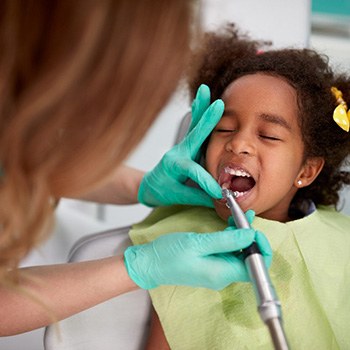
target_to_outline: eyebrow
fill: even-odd
[[[259,118],[266,122],[277,125],[281,126],[290,131],[292,130],[292,128],[290,124],[281,116],[273,114],[269,114],[263,113],[258,116],[258,118]],[[233,110],[229,109],[225,109],[224,112],[223,116],[236,116],[236,112]]]
[[[264,113],[259,115],[259,118],[267,122],[274,124],[279,125],[285,128],[290,131],[292,130],[292,128],[288,122],[282,117],[277,115],[267,114]]]

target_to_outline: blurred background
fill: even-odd
[[[321,0],[204,0],[201,5],[204,29],[214,29],[226,22],[236,22],[240,28],[258,39],[267,39],[273,41],[275,47],[308,47],[313,48],[328,55],[331,63],[335,69],[347,70],[350,74],[350,0],[335,0],[331,1]],[[49,240],[33,252],[22,262],[22,266],[47,264],[65,262],[71,246],[82,236],[114,228],[133,224],[143,219],[151,210],[141,205],[123,206],[99,205],[80,201],[64,199],[59,204],[56,214],[56,226]],[[190,107],[190,102],[184,89],[179,89],[162,112],[159,118],[133,153],[127,160],[127,164],[145,171],[150,170],[173,144],[180,121]],[[0,338],[0,350],[43,350],[43,328],[23,335]],[[350,189],[343,189],[342,194],[342,211],[350,216]]]

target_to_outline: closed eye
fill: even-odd
[[[260,138],[273,141],[281,141],[281,139],[276,137],[265,135],[259,135]]]
[[[216,132],[224,133],[227,132],[233,132],[236,130],[230,129],[215,129]]]

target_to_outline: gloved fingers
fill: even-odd
[[[245,264],[243,259],[237,256],[232,253],[223,253],[225,254],[216,255],[215,257],[221,256],[229,265],[229,268],[228,275],[230,282],[229,284],[235,282],[249,282],[250,280]]]
[[[224,109],[224,104],[222,100],[217,100],[212,103],[202,116],[198,123],[188,135],[184,139],[179,145],[181,149],[185,149],[186,153],[188,152],[190,157],[193,159],[196,157],[203,143],[210,134],[217,124],[222,116]]]
[[[219,232],[211,233],[205,233],[196,235],[196,245],[198,253],[203,255],[207,255],[231,252],[238,251],[247,247],[254,241],[255,234],[255,230],[251,229],[237,229],[235,230],[227,230]]]
[[[254,222],[255,215],[255,211],[251,209],[250,209],[248,210],[247,210],[245,214],[247,218],[249,223],[252,224],[253,220]]]
[[[255,240],[258,245],[264,259],[267,267],[270,267],[272,260],[272,256],[273,254],[271,246],[265,235],[261,232],[260,231],[256,231],[255,238]]]
[[[208,194],[201,189],[188,186],[184,184],[178,183],[173,189],[178,194],[173,202],[179,204],[189,205],[202,206],[213,208],[214,206],[212,199]]]
[[[189,178],[200,186],[203,191],[207,193],[210,197],[218,199],[222,197],[222,190],[220,186],[217,182],[202,166],[195,162],[191,160],[185,159],[187,160],[183,160],[177,161],[174,165],[176,173],[186,176],[186,178]]]
[[[196,96],[192,104],[191,118],[191,122],[188,133],[197,125],[200,119],[207,108],[209,107],[210,103],[210,90],[208,86],[204,84],[202,84],[198,89],[196,95]]]
[[[246,216],[249,223],[251,225],[254,220],[255,216],[255,211],[250,209],[245,212],[245,216]],[[232,216],[230,216],[228,220],[228,224],[231,228],[232,227],[236,228],[236,225]]]

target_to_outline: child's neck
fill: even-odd
[[[292,216],[289,210],[275,210],[273,211],[269,211],[258,214],[256,215],[264,219],[271,220],[285,223],[296,219],[293,214]]]

